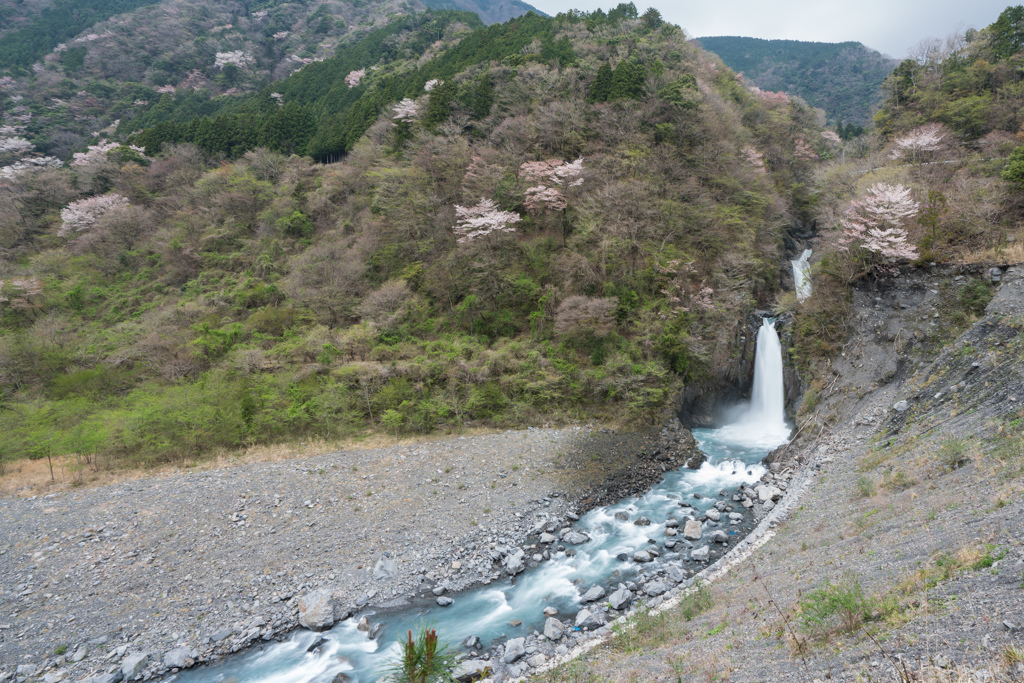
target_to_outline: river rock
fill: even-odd
[[[581,603],[593,602],[598,601],[606,595],[605,589],[601,586],[595,585],[585,592],[581,599]]]
[[[521,572],[526,568],[522,558],[524,557],[525,553],[520,548],[516,553],[506,556],[503,561],[507,572],[512,576],[513,576]]]
[[[575,626],[582,629],[585,628],[593,631],[603,625],[603,622],[599,616],[601,612],[592,612],[587,609],[582,609],[577,615],[575,621]]]
[[[705,513],[708,519],[716,522],[720,521],[721,517],[720,511],[714,508],[711,508]]]
[[[392,580],[398,573],[398,568],[396,560],[383,556],[378,559],[375,565],[373,572],[373,580]]]
[[[714,532],[711,539],[714,543],[724,544],[728,544],[728,534],[721,530],[719,530]]]
[[[558,609],[551,606],[549,606],[544,608],[543,612],[544,616],[549,617],[555,617],[558,613]]]
[[[503,661],[507,664],[513,663],[525,654],[525,637],[513,638],[507,641],[504,648]]]
[[[728,514],[730,521],[739,521],[743,519],[743,514],[736,512],[729,512]]]
[[[369,620],[367,616],[363,616],[357,624],[357,631],[368,632],[370,628]]]
[[[772,501],[780,499],[784,493],[776,487],[768,485],[761,485],[756,488],[755,491],[760,502]]]
[[[131,681],[143,671],[149,662],[149,655],[146,653],[131,653],[122,661],[121,668],[121,672],[125,680]]]
[[[678,533],[676,529],[670,527],[665,529],[665,536],[671,537],[675,537]]]
[[[445,596],[441,596],[436,598],[436,602],[439,606],[446,607],[452,605],[454,601],[451,597]]]
[[[558,538],[552,534],[546,532],[541,534],[539,538],[539,542],[543,544],[549,544],[554,543]]]
[[[463,641],[463,645],[467,648],[472,649],[477,648],[480,644],[480,638],[475,635],[470,635]]]
[[[624,522],[628,521],[629,517],[628,513],[624,511],[619,511],[614,514],[614,519],[618,521]]]
[[[627,607],[632,603],[633,595],[627,588],[622,587],[612,593],[609,597],[608,601],[611,608],[617,610],[621,610]]]
[[[643,527],[645,526],[649,526],[651,523],[649,519],[643,516],[639,516],[633,523],[634,525]]]
[[[675,583],[681,583],[684,579],[684,575],[680,568],[674,565],[670,565],[668,568],[666,573],[669,579]]]
[[[563,625],[559,620],[549,616],[545,622],[543,632],[546,638],[552,641],[557,641],[563,636]]]
[[[696,520],[688,520],[685,525],[683,533],[684,538],[691,540],[700,540],[702,536],[702,523]]]
[[[120,683],[123,679],[123,675],[120,669],[119,669],[111,673],[99,674],[91,678],[91,683]]]
[[[182,669],[190,667],[194,664],[194,660],[191,655],[191,650],[187,647],[177,647],[164,653],[162,660],[165,667],[172,668],[177,668]]]
[[[647,563],[652,561],[652,558],[649,552],[641,550],[634,553],[633,558],[634,562],[641,563]]]
[[[460,662],[453,672],[452,677],[457,681],[464,682],[483,680],[491,671],[490,665],[487,661],[478,659],[472,659]]]
[[[299,623],[304,627],[314,631],[322,631],[330,628],[335,623],[334,610],[334,599],[331,590],[322,589],[308,593],[298,599]]]
[[[313,641],[306,649],[306,653],[312,652],[316,650],[326,642],[326,638],[322,636],[316,636]]]
[[[704,562],[709,558],[710,551],[707,546],[702,546],[691,551],[690,556],[693,561]]]
[[[587,542],[591,539],[585,534],[574,530],[563,535],[562,539],[566,544],[577,545],[582,544]]]
[[[644,591],[648,596],[653,597],[663,594],[670,588],[660,581],[652,581],[645,584]]]
[[[674,517],[669,517],[665,522],[666,528],[679,528],[679,520]]]

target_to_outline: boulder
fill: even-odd
[[[606,595],[605,589],[601,586],[595,585],[585,592],[581,599],[581,603],[593,602],[598,601]]]
[[[451,597],[445,596],[441,596],[436,598],[436,602],[439,606],[446,607],[452,605],[454,601]]]
[[[637,526],[649,526],[651,523],[649,519],[643,516],[641,516],[634,520],[633,524]]]
[[[634,553],[633,558],[634,562],[640,563],[644,563],[651,562],[652,558],[649,552],[641,550]]]
[[[222,629],[215,632],[209,636],[209,641],[212,643],[217,643],[231,637],[234,632],[232,629]]]
[[[893,407],[894,410],[901,413],[906,411],[909,407],[909,403],[905,400],[901,400],[894,404]]]
[[[566,543],[572,545],[577,545],[588,542],[591,539],[586,534],[576,531],[571,531],[563,535],[562,540]]]
[[[172,668],[177,668],[182,669],[190,667],[195,663],[191,655],[191,650],[187,647],[177,647],[164,653],[162,660],[165,667]]]
[[[704,562],[708,560],[710,552],[709,548],[706,546],[702,546],[691,551],[690,556],[693,561]]]
[[[598,616],[601,612],[592,612],[587,609],[582,609],[577,615],[575,621],[575,627],[582,629],[594,630],[603,625],[603,620]]]
[[[503,661],[507,664],[513,663],[525,654],[525,637],[513,638],[507,641],[504,648]]]
[[[619,511],[614,514],[614,519],[618,521],[624,522],[628,521],[629,517],[628,513],[624,511]]]
[[[330,590],[322,589],[308,593],[298,599],[299,625],[314,631],[322,631],[330,628],[335,623],[333,594]]]
[[[122,661],[121,668],[121,672],[125,680],[131,681],[137,676],[141,674],[149,662],[149,655],[146,653],[131,653]]]
[[[711,538],[712,542],[722,544],[728,544],[728,534],[722,530],[718,530],[714,532]]]
[[[555,617],[558,613],[558,609],[551,606],[549,606],[544,608],[543,612],[544,616],[549,617]]]
[[[363,616],[359,621],[356,627],[358,631],[367,632],[370,630],[370,624],[367,616]]]
[[[714,508],[710,508],[706,513],[708,519],[716,522],[720,521],[721,517],[720,511]]]
[[[112,673],[100,674],[92,677],[91,683],[120,683],[123,679],[123,675],[120,668]]]
[[[471,635],[466,638],[463,642],[463,644],[466,648],[473,649],[477,648],[480,644],[480,638],[475,635]]]
[[[756,488],[755,491],[760,502],[775,501],[781,498],[784,493],[776,487],[769,485],[761,485]]]
[[[554,543],[558,538],[552,534],[546,532],[541,534],[539,538],[539,542],[543,544],[549,544]]]
[[[460,662],[451,675],[456,681],[465,682],[483,680],[491,671],[490,664],[486,661],[478,659],[471,659]]]
[[[629,590],[623,587],[613,592],[609,597],[609,605],[612,609],[619,610],[625,609],[632,603],[633,595]]]
[[[653,597],[664,594],[669,588],[669,587],[660,581],[652,581],[645,584],[644,591],[648,596]]]
[[[549,617],[545,622],[543,632],[546,638],[552,641],[557,641],[563,636],[563,625],[559,620],[552,617]]]
[[[675,528],[670,527],[665,529],[665,536],[671,537],[675,537],[676,536],[678,532],[677,532],[676,528]]]
[[[381,556],[376,563],[373,572],[373,580],[392,580],[398,573],[398,568],[395,560],[384,556]]]
[[[82,661],[88,655],[89,649],[87,644],[83,643],[78,646],[73,654],[69,657],[69,661],[76,663]]]
[[[511,577],[523,571],[525,568],[521,555],[510,555],[506,557],[504,562],[506,570]]]
[[[702,537],[702,523],[696,520],[688,520],[685,525],[683,533],[684,538],[691,540],[700,540]]]
[[[682,571],[677,567],[673,565],[670,565],[667,570],[667,575],[669,579],[675,583],[680,583],[684,580],[684,576]]]
[[[666,528],[678,528],[679,522],[677,518],[673,517],[669,517],[665,523]]]

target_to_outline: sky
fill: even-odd
[[[829,0],[633,0],[641,13],[651,6],[656,7],[665,19],[680,26],[692,37],[725,35],[827,42],[857,41],[896,58],[902,58],[923,39],[944,37],[960,28],[982,28],[992,23],[1011,2],[1004,0]],[[592,11],[598,8],[610,9],[624,0],[526,0],[546,13],[552,14],[573,9]]]

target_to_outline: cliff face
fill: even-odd
[[[1015,681],[1023,676],[1021,615],[1024,611],[1024,498],[1024,279],[1020,267],[998,270],[996,284],[988,267],[961,266],[907,271],[893,278],[862,282],[854,288],[851,335],[839,355],[819,371],[805,391],[797,418],[800,431],[791,447],[775,455],[770,468],[781,476],[807,473],[812,483],[790,503],[790,517],[773,520],[770,539],[711,585],[715,605],[699,617],[678,608],[658,616],[657,640],[630,642],[629,653],[606,647],[577,668],[601,673],[603,680],[660,680],[661,676],[691,680],[727,672],[729,680],[803,680],[843,672],[843,680],[907,679],[896,675],[896,663],[917,681],[972,680],[983,669],[988,680]],[[859,611],[846,621],[829,605],[830,595],[856,602]]]

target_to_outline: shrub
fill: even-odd
[[[606,298],[596,298],[584,296],[571,296],[564,300],[559,306],[556,313],[555,332],[560,335],[567,336],[587,333],[597,337],[607,336],[615,327],[615,313],[618,303],[616,297]]]
[[[438,683],[451,680],[451,673],[456,663],[455,653],[451,651],[448,646],[440,641],[434,628],[422,626],[415,638],[411,628],[408,632],[407,640],[398,643],[401,649],[401,659],[389,666],[385,676],[396,683]]]
[[[370,293],[358,307],[358,312],[364,319],[388,329],[395,325],[406,311],[407,303],[412,295],[407,283],[403,280],[390,280],[378,289]]]
[[[804,630],[814,636],[823,637],[833,632],[850,633],[860,628],[863,623],[871,618],[874,607],[874,601],[865,594],[858,578],[853,574],[847,574],[841,583],[837,584],[826,582],[825,586],[811,593],[799,603],[800,612],[799,621]]]

